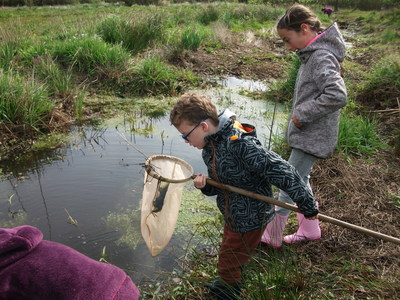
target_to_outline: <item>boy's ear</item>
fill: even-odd
[[[207,132],[209,130],[209,126],[207,122],[205,121],[200,124],[200,125],[205,132]]]

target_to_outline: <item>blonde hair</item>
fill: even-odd
[[[318,32],[322,31],[321,22],[313,11],[305,6],[300,4],[296,4],[291,6],[280,19],[277,23],[276,28],[277,30],[281,29],[294,30],[298,32],[301,30],[301,24],[308,24],[314,32]]]
[[[206,97],[202,95],[198,94],[190,94],[186,93],[180,97],[174,106],[170,113],[170,123],[176,127],[184,120],[189,122],[195,124],[203,120],[209,119],[216,127],[219,123],[219,121],[216,107],[212,101]]]

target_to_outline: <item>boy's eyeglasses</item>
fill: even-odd
[[[188,136],[203,122],[206,120],[201,120],[197,125],[193,127],[193,129],[189,131],[186,135],[182,135],[182,137],[184,140],[189,142]]]

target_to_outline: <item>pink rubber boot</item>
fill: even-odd
[[[284,242],[289,244],[303,242],[303,241],[312,240],[317,240],[321,238],[321,231],[319,225],[319,221],[318,219],[314,220],[309,220],[305,218],[303,214],[299,213],[296,213],[298,219],[299,227],[296,233],[284,237]],[[318,208],[318,203],[317,206]]]
[[[286,223],[288,216],[283,216],[279,214],[275,214],[275,216],[273,220],[269,223],[268,223],[266,228],[262,236],[261,241],[261,242],[266,244],[271,247],[276,248],[281,248],[282,245],[283,233]]]

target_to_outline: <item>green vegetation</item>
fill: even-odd
[[[286,74],[288,75],[284,79],[273,83],[270,89],[266,94],[268,99],[278,99],[279,102],[289,103],[290,104],[292,100],[297,76],[298,70],[301,64],[301,62],[297,55],[293,55],[290,57],[290,61],[287,67]]]
[[[13,125],[17,127],[24,128],[25,126],[34,130],[39,130],[45,127],[50,115],[53,105],[49,98],[45,87],[38,84],[34,78],[30,78],[25,80],[19,75],[12,72],[3,74],[0,78],[0,123]]]
[[[370,120],[367,118],[360,115],[355,115],[348,113],[343,113],[340,122],[337,150],[347,156],[351,154],[359,156],[375,154],[377,150],[384,148],[385,144],[380,140],[377,128],[378,123],[375,119]]]
[[[203,80],[185,62],[192,53],[198,54],[203,50],[209,54],[236,46],[227,42],[232,34],[240,43],[244,32],[251,30],[255,37],[265,39],[274,49],[276,40],[271,29],[287,5],[287,1],[251,1],[248,5],[226,2],[216,3],[149,6],[143,7],[134,4],[159,4],[157,0],[141,1],[125,0],[126,7],[112,1],[72,6],[49,7],[41,5],[54,5],[54,1],[20,0],[12,3],[29,7],[4,8],[0,17],[0,126],[2,147],[8,132],[12,132],[13,143],[19,138],[47,132],[55,125],[50,123],[84,119],[90,112],[102,113],[101,117],[118,115],[122,111],[127,119],[141,121],[149,116],[156,117],[163,115],[171,104],[164,96],[176,96],[190,88],[200,85]],[[380,118],[373,116],[373,111],[398,113],[400,85],[399,37],[400,15],[398,9],[367,11],[357,10],[393,7],[395,1],[372,1],[340,1],[340,10],[330,18],[318,12],[325,26],[334,19],[347,28],[353,47],[348,49],[348,59],[345,63],[345,78],[349,92],[349,103],[343,111],[340,126],[338,151],[348,157],[373,159],[380,151],[391,146],[381,135]],[[377,268],[372,270],[354,258],[350,249],[347,253],[331,259],[324,270],[314,270],[312,259],[288,251],[278,254],[260,250],[245,270],[244,285],[247,293],[242,299],[347,299],[360,292],[364,298],[391,298],[396,292],[387,279],[387,274]],[[216,276],[216,254],[220,240],[221,218],[196,191],[184,196],[193,200],[183,203],[184,224],[178,224],[178,233],[185,225],[193,236],[201,237],[210,248],[207,253],[197,247],[188,247],[188,251],[182,259],[183,267],[173,275],[181,280],[164,286],[173,299],[187,299],[196,291],[198,298],[205,294],[204,284]],[[280,64],[280,79],[273,84],[267,96],[288,104],[291,99],[300,62],[297,57],[282,51],[278,55],[265,53],[263,59]],[[119,214],[110,214],[106,221],[110,227],[121,229],[121,239],[117,242],[136,247],[139,233],[132,229],[132,222],[138,222],[138,211],[127,210]],[[31,149],[38,150],[62,143],[63,136],[42,134]],[[289,149],[280,135],[272,140],[273,149],[286,158]],[[248,52],[241,55],[238,64],[256,65],[259,61]],[[395,129],[390,133],[394,148],[400,153],[400,131]],[[152,130],[151,123],[136,127],[131,131],[149,134]],[[399,208],[399,196],[392,194],[391,207]],[[322,1],[297,1],[314,5],[317,12]],[[143,295],[157,296],[158,290],[142,290]],[[56,4],[79,3],[78,0],[64,0]],[[105,247],[101,257],[105,260]]]

